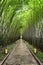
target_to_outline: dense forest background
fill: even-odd
[[[5,46],[8,44],[10,44],[20,38],[21,34],[23,38],[24,39],[30,42],[30,44],[31,44],[36,47],[43,51],[43,0],[0,0],[0,45]]]

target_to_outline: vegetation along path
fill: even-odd
[[[26,45],[22,39],[20,39],[17,43],[17,47],[13,49],[13,50],[7,59],[4,63],[3,65],[38,65],[36,61],[30,52]]]

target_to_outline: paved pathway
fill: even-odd
[[[31,54],[29,50],[23,40],[20,40],[16,43],[18,43],[16,47],[16,48],[13,49],[13,50],[3,65],[38,65],[34,58]]]

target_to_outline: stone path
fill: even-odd
[[[13,49],[13,50],[3,65],[38,65],[36,61],[30,52],[23,40],[22,39],[17,42],[17,47]]]

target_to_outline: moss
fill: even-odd
[[[3,49],[0,45],[0,61],[2,61],[6,55],[4,52],[5,48],[4,46]],[[14,44],[9,44],[11,45],[7,45],[8,53],[14,46]]]
[[[39,60],[43,63],[43,53],[41,51],[37,50],[36,56],[37,56]],[[27,42],[26,43],[26,44],[28,47],[29,48],[34,52],[34,47]]]

